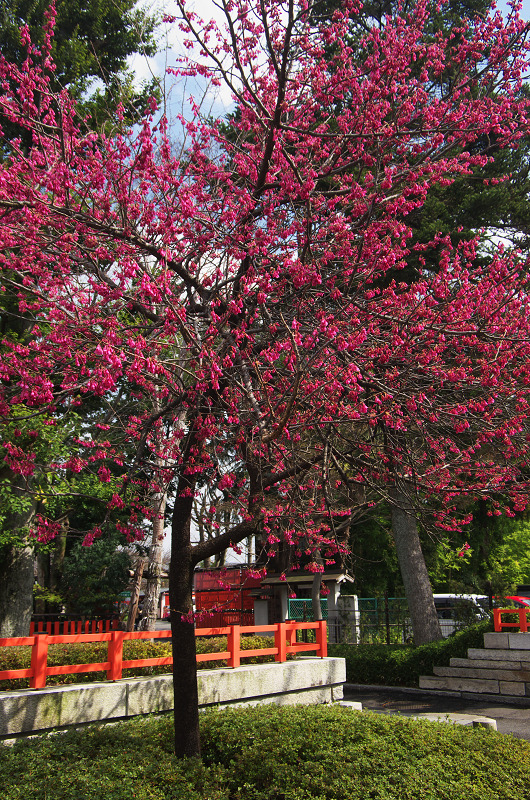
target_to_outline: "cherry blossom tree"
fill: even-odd
[[[48,420],[92,395],[108,407],[113,436],[84,432],[71,456],[52,465],[57,472],[94,473],[105,484],[117,470],[123,477],[108,510],[133,507],[128,524],[119,523],[131,540],[143,536],[143,519],[154,514],[151,500],[173,485],[170,598],[173,639],[176,753],[199,754],[197,682],[191,592],[194,566],[258,533],[271,554],[286,543],[317,573],[344,548],[343,521],[359,502],[359,489],[382,494],[410,516],[409,504],[434,494],[447,500],[438,524],[449,525],[453,497],[500,487],[522,503],[527,447],[529,317],[525,266],[517,255],[499,252],[487,266],[475,270],[475,244],[466,243],[455,250],[442,240],[439,271],[412,286],[385,279],[406,263],[410,236],[406,216],[423,204],[429,185],[449,182],[487,160],[469,147],[478,137],[494,134],[501,146],[514,147],[528,129],[528,103],[518,94],[526,64],[526,28],[515,12],[505,25],[497,12],[474,22],[468,36],[423,36],[431,10],[424,0],[383,28],[368,28],[360,56],[349,47],[346,33],[357,4],[347,1],[326,26],[311,23],[308,2],[223,2],[224,31],[177,4],[189,56],[172,70],[176,80],[199,75],[231,89],[236,109],[229,126],[194,117],[180,120],[188,138],[185,151],[174,146],[166,120],[154,104],[138,129],[111,137],[85,130],[69,97],[49,90],[51,25],[41,53],[30,47],[23,69],[1,62],[1,113],[32,133],[34,147],[17,151],[0,166],[2,284],[18,295],[21,308],[38,322],[40,334],[27,343],[6,342],[0,356],[0,413],[9,416],[14,403],[29,415],[47,412]],[[234,526],[196,544],[191,529],[194,500],[203,486],[215,487],[234,506]],[[9,466],[24,477],[40,467],[15,445],[8,446]],[[49,523],[43,518],[35,535],[49,535]],[[122,406],[116,401],[124,384],[130,401]],[[215,527],[216,507],[204,509]],[[102,532],[97,527],[86,538],[87,545]]]

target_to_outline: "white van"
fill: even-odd
[[[433,594],[435,605],[443,636],[447,637],[455,631],[462,629],[474,623],[482,621],[488,618],[489,599],[487,595],[471,594],[448,594]]]

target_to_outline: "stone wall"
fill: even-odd
[[[171,674],[148,678],[129,678],[114,682],[105,682],[9,692],[0,692],[0,738],[7,738],[22,733],[36,732],[92,722],[122,719],[144,714],[171,711],[173,707],[172,682]],[[242,666],[236,669],[201,670],[198,674],[199,703],[201,708],[223,705],[268,703],[287,704],[308,704],[333,702],[343,698],[342,686],[346,679],[345,660],[338,658],[305,658],[281,663]]]

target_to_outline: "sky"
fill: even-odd
[[[178,30],[178,23],[168,23],[160,30],[160,52],[152,58],[137,55],[131,59],[131,66],[139,83],[154,76],[161,78],[164,82],[165,95],[168,99],[167,114],[169,119],[182,112],[188,118],[190,110],[189,99],[192,95],[196,101],[200,99],[203,112],[208,116],[219,117],[225,115],[231,108],[232,100],[229,90],[225,87],[216,89],[201,81],[189,79],[176,85],[174,77],[166,74],[167,67],[174,66],[177,58],[184,52],[183,44],[184,34]],[[205,20],[213,19],[219,23],[225,18],[213,0],[189,0],[187,6]],[[145,4],[151,13],[168,14],[177,14],[176,5],[172,0],[146,0]],[[522,17],[530,22],[530,0],[522,0]],[[497,0],[497,7],[505,14],[508,9],[508,3],[504,0]],[[256,0],[249,0],[250,6]]]

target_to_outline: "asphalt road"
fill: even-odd
[[[455,698],[417,690],[408,691],[389,687],[375,687],[352,684],[344,684],[344,699],[361,702],[364,709],[380,713],[399,714],[410,716],[432,713],[444,714],[457,713],[489,717],[497,720],[497,731],[530,741],[530,708],[499,704],[486,701]]]

